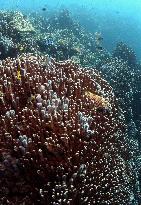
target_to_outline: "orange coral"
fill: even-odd
[[[94,107],[99,108],[110,108],[111,106],[108,100],[107,100],[103,97],[99,95],[93,93],[89,91],[86,91],[85,94],[89,99],[94,101]]]

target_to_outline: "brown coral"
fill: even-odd
[[[0,185],[3,191],[0,192],[0,203],[18,204],[22,203],[29,204],[53,204],[57,205],[100,204],[130,204],[133,193],[133,187],[135,180],[130,167],[127,162],[131,157],[127,142],[123,135],[124,131],[124,126],[119,117],[118,109],[112,89],[108,84],[95,70],[82,68],[69,61],[59,63],[47,57],[39,56],[34,56],[29,54],[15,59],[7,59],[1,62],[0,69],[0,74],[2,77],[0,80],[0,92],[4,94],[0,96],[0,154],[1,158],[0,165]],[[97,104],[96,98],[102,105],[107,103],[104,98],[90,93],[101,93],[101,96],[108,98],[108,105],[110,105],[110,113],[92,109]],[[21,79],[17,79],[17,71],[20,67]]]

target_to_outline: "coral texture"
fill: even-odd
[[[87,205],[117,204],[128,205],[133,204],[134,198],[134,189],[137,183],[133,172],[133,168],[129,162],[132,157],[125,135],[124,117],[117,105],[113,91],[109,85],[99,74],[96,70],[92,69],[81,68],[70,61],[56,62],[47,56],[34,56],[30,54],[14,59],[8,58],[0,63],[0,69],[0,108],[0,204],[31,204],[76,205],[80,204]]]
[[[125,43],[121,42],[117,44],[115,49],[113,53],[113,56],[123,60],[130,66],[133,66],[137,63],[136,56],[135,52],[131,49],[133,48],[128,47]]]

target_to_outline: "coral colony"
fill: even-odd
[[[0,62],[0,157],[0,204],[18,204],[69,205],[91,205],[96,204],[129,205],[134,203],[134,191],[138,184],[131,161],[133,154],[130,149],[125,134],[126,128],[124,124],[124,118],[121,110],[118,106],[112,88],[99,74],[96,70],[83,68],[69,61],[56,62],[47,56],[26,54],[16,58],[8,58]]]
[[[93,34],[89,33],[76,22],[72,18],[68,10],[64,10],[46,19],[35,14],[25,15],[20,12],[0,11],[0,117],[0,205],[10,204],[17,205],[137,205],[141,203],[140,192],[141,160],[139,148],[140,141],[140,98],[141,88],[140,84],[141,78],[141,65],[137,60],[134,51],[123,42],[118,43],[112,54],[108,53],[103,46],[103,38],[100,32]]]

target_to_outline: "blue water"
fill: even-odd
[[[140,42],[141,36],[141,0],[83,0],[79,1],[73,0],[32,0],[0,0],[0,9],[16,10],[20,10],[28,12],[32,12],[35,11],[39,13],[45,15],[41,8],[45,7],[47,8],[46,12],[48,12],[52,9],[59,9],[65,7],[70,9],[74,13],[77,18],[88,30],[92,32],[99,31],[101,32],[104,38],[104,45],[106,49],[110,51],[113,49],[117,42],[123,41],[133,48],[135,51],[139,60],[141,59],[141,46]]]

